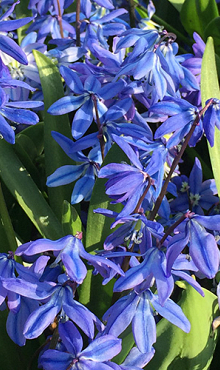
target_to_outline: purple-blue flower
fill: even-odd
[[[111,335],[106,335],[100,336],[95,339],[83,350],[83,341],[79,332],[73,324],[69,321],[59,324],[59,334],[62,341],[66,348],[65,352],[50,349],[43,353],[43,354],[40,358],[40,363],[45,370],[65,370],[69,369],[74,370],[96,370],[94,369],[103,370],[111,370],[112,366],[108,366],[108,361],[117,355],[121,350],[121,340]]]

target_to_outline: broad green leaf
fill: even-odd
[[[0,231],[1,249],[1,253],[8,253],[8,251],[15,251],[17,248],[17,244],[14,231],[12,225],[11,220],[9,215],[2,190],[1,183],[0,186]]]
[[[203,297],[192,287],[186,284],[186,290],[183,291],[181,299],[178,303],[187,317],[191,324],[191,329],[189,334],[185,333],[180,329],[163,318],[157,325],[157,340],[154,346],[156,351],[154,357],[145,368],[147,370],[177,370],[175,369],[182,370],[207,370],[210,366],[217,341],[217,330],[213,334],[212,327],[212,323],[218,312],[218,304],[216,295],[205,289],[204,288],[205,297]]]
[[[27,341],[25,347],[20,347],[13,342],[8,335],[6,331],[6,321],[8,313],[6,309],[5,311],[0,311],[0,346],[1,360],[0,362],[2,370],[13,370],[17,369],[22,370],[37,370],[37,355],[33,359],[34,354],[39,348],[42,344],[42,337],[40,338],[29,341]]]
[[[122,205],[118,204],[110,205],[111,199],[105,194],[105,183],[107,179],[98,178],[95,184],[90,202],[88,213],[87,225],[86,240],[86,247],[89,252],[93,251],[96,249],[103,249],[103,244],[106,238],[111,232],[110,227],[114,220],[112,218],[108,218],[100,214],[95,214],[93,211],[98,208],[110,209],[120,213]],[[122,150],[117,146],[119,145],[114,144],[106,156],[102,166],[104,166],[110,163],[117,163],[128,160],[126,156]]]
[[[83,228],[81,220],[75,208],[70,203],[65,200],[64,199],[63,205],[62,224],[65,235],[76,235],[77,232],[83,232]]]
[[[207,100],[211,98],[216,98],[220,99],[220,93],[218,81],[218,76],[216,68],[214,46],[213,39],[209,36],[206,46],[202,62],[201,79],[201,92],[202,102],[203,108]],[[215,132],[215,137],[214,146],[211,148],[209,144],[208,145],[211,162],[212,167],[214,176],[216,183],[218,194],[220,194],[220,160],[219,162],[220,154],[220,133],[216,127]]]
[[[14,148],[15,152],[20,160],[23,164],[27,170],[38,187],[39,189],[41,186],[41,181],[39,172],[33,162],[33,158],[30,157],[29,154],[34,152],[30,150],[28,154],[28,145],[27,145],[24,147],[20,144],[21,142],[21,140],[17,141],[17,138],[15,143]],[[30,140],[27,136],[23,135],[22,136],[23,144],[27,144],[27,140],[28,141]],[[24,137],[24,141],[23,139]]]
[[[58,168],[64,165],[73,164],[73,161],[70,159],[56,142],[51,135],[51,131],[55,131],[59,132],[65,136],[71,139],[71,131],[69,121],[67,115],[57,116],[53,116],[47,113],[48,108],[56,101],[62,97],[63,97],[63,87],[60,74],[55,64],[47,57],[34,49],[33,53],[38,67],[44,98],[45,113],[44,118],[44,143],[46,176],[50,175]],[[73,187],[72,183],[67,185],[53,188],[48,188],[49,202],[53,210],[60,221],[62,217],[62,207],[64,199],[69,201]]]
[[[61,224],[56,217],[40,191],[39,190],[24,166],[15,153],[12,145],[9,144],[2,139],[0,142],[0,176],[12,194],[26,213],[43,237],[49,238],[53,240],[62,237],[63,233]]]
[[[205,40],[210,36],[212,37],[214,41],[215,51],[219,56],[220,54],[220,17],[217,17],[212,20],[212,21],[208,23],[207,27],[206,27],[204,32]]]
[[[185,0],[182,7],[180,14],[181,21],[184,27],[188,33],[192,36],[193,32],[197,32],[204,39],[204,31],[208,23],[218,16],[218,8],[215,0]]]
[[[111,233],[110,227],[113,221],[113,219],[105,217],[100,214],[95,214],[93,211],[98,208],[110,209],[120,213],[121,209],[121,205],[111,205],[109,197],[105,193],[105,185],[106,179],[97,178],[92,195],[88,212],[86,235],[86,246],[87,252],[94,252],[94,250],[103,248],[103,243],[108,235]],[[106,286],[102,286],[102,276],[93,276],[90,269],[86,278],[80,288],[79,298],[81,303],[85,304],[91,310],[100,318],[111,304],[113,289],[113,281],[110,281]],[[127,158],[122,150],[115,144],[114,144],[108,153],[103,163],[103,166],[109,163],[125,161]]]
[[[42,154],[44,147],[44,123],[42,122],[40,122],[35,125],[30,126],[23,130],[22,131],[22,132],[17,134],[16,137],[17,141],[23,143],[24,141],[23,135],[27,136],[31,141],[31,145],[33,146],[31,150],[31,154],[33,152],[35,156],[35,150],[38,157],[41,153]],[[28,144],[28,152],[30,156],[30,149]],[[24,143],[26,147],[27,144],[28,143]]]
[[[179,13],[181,10],[182,6],[185,1],[186,0],[168,0],[177,10]]]

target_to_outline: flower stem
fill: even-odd
[[[150,220],[154,220],[157,213],[159,209],[163,199],[166,193],[167,187],[174,171],[180,160],[186,148],[193,133],[201,118],[201,117],[206,110],[212,103],[212,98],[205,107],[199,112],[192,125],[190,129],[190,130],[186,136],[180,151],[175,158],[171,166],[170,171],[166,179],[152,211],[150,215]]]
[[[80,0],[77,0],[76,3],[76,46],[80,47],[81,43],[80,42]]]
[[[58,10],[58,18],[60,30],[61,38],[64,38],[63,28],[62,21],[62,16],[60,4],[59,0],[57,0]]]

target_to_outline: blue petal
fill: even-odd
[[[81,81],[77,73],[73,71],[69,68],[65,66],[61,66],[60,68],[60,72],[64,79],[68,87],[75,93],[80,95],[84,93],[84,89]]]
[[[73,295],[72,290],[70,287],[66,286],[65,289],[65,293],[63,299],[63,309],[67,315],[72,321],[76,323],[89,338],[93,338],[94,336],[94,325],[95,315],[92,314],[88,309],[78,302],[73,299]]]
[[[108,361],[109,360],[118,354],[121,350],[121,344],[122,340],[115,337],[116,336],[110,335],[104,335],[92,341],[86,349],[82,351],[79,357],[79,359],[89,359],[98,362]]]
[[[74,358],[71,354],[55,350],[46,350],[40,358],[40,363],[44,368],[46,370],[66,370],[71,364]]]
[[[48,176],[46,185],[49,187],[54,187],[63,185],[68,184],[78,179],[82,174],[85,169],[85,165],[83,163],[82,165],[78,165],[74,166],[75,165],[69,165],[63,166],[57,169],[52,175]]]
[[[28,339],[32,339],[36,338],[41,335],[44,330],[53,322],[56,316],[59,312],[61,310],[62,304],[62,298],[63,297],[59,296],[59,291],[57,291],[52,297],[50,301],[44,305],[43,305],[33,312],[29,317],[25,324],[24,331],[24,336]]]
[[[18,45],[15,41],[8,37],[3,35],[0,35],[0,50],[5,53],[9,55],[13,58],[16,59],[19,63],[27,65],[28,63],[26,55]],[[3,22],[6,23],[8,22]]]
[[[72,353],[76,358],[81,351],[83,346],[83,341],[81,336],[78,330],[75,326],[71,321],[68,321],[64,323],[59,323],[59,333],[63,343],[65,346],[68,352]]]
[[[88,199],[88,195],[91,194],[92,191],[94,186],[95,180],[93,167],[91,164],[87,170],[83,177],[77,181],[74,187],[71,197],[71,204],[75,204],[81,202],[84,198],[87,199]]]
[[[202,273],[210,279],[214,277],[218,271],[219,265],[219,252],[214,236],[211,234],[206,232],[204,228],[201,225],[194,221],[195,222],[191,222],[190,235],[191,236],[190,241],[190,254],[195,264]]]
[[[82,137],[83,135],[91,125],[93,118],[93,104],[92,99],[89,98],[81,107],[75,114],[72,124],[72,135],[76,140]]]
[[[148,298],[144,295],[140,295],[140,301],[137,308],[134,318],[132,322],[132,327],[135,341],[138,348],[142,353],[150,352],[153,344],[156,342],[156,325],[152,310]]]
[[[53,115],[62,115],[66,113],[68,113],[77,109],[87,100],[87,97],[81,96],[65,96],[57,101],[53,104],[52,104],[48,110],[48,114],[49,113]]]
[[[151,302],[154,307],[158,313],[169,321],[173,324],[177,326],[184,331],[184,332],[189,333],[190,329],[190,323],[189,321],[184,314],[181,308],[174,302],[170,299],[167,300],[163,306],[159,303],[158,298],[155,294],[154,296],[150,291],[151,298]]]

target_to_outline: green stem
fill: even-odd
[[[135,7],[136,5],[134,0],[129,0],[129,12],[130,24],[131,28],[135,28]]]

